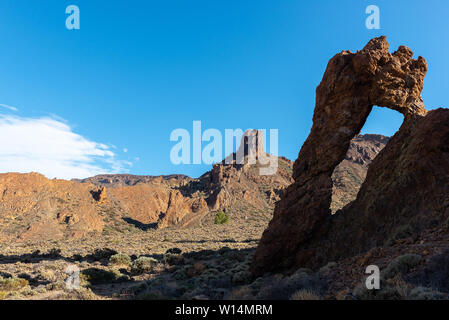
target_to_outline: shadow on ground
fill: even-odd
[[[157,223],[155,223],[145,224],[137,220],[127,217],[121,219],[127,223],[130,224],[139,229],[143,231],[146,231],[152,229],[156,229],[157,227]]]

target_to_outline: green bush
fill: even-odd
[[[131,271],[136,274],[139,274],[147,272],[151,272],[154,268],[158,261],[156,259],[147,257],[140,257],[134,261],[132,265]]]
[[[27,286],[29,282],[25,279],[19,278],[7,278],[5,279],[0,279],[0,290],[3,291],[17,291]]]
[[[220,210],[221,211],[218,211],[215,217],[215,224],[225,224],[229,222],[229,216],[227,214]]]
[[[131,263],[131,259],[128,255],[120,253],[118,254],[116,254],[110,257],[109,262],[110,264],[115,265],[124,265],[129,266]]]
[[[421,256],[416,254],[406,254],[397,257],[393,260],[381,274],[384,279],[390,279],[394,277],[400,273],[406,273],[410,271],[414,267],[418,265],[421,261]]]
[[[86,269],[81,272],[81,278],[90,284],[94,285],[98,284],[109,283],[114,281],[118,279],[121,275],[119,272],[112,270],[106,270],[95,268],[88,268],[90,269]]]
[[[165,254],[163,259],[165,263],[171,266],[174,265],[180,265],[184,263],[184,258],[182,255],[174,254]]]

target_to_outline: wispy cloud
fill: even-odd
[[[60,178],[65,179],[90,177],[97,174],[126,172],[132,163],[127,161],[119,160],[116,155],[107,145],[92,141],[72,131],[71,127],[62,120],[48,117],[34,118],[25,118],[16,116],[0,114],[0,172],[39,172],[50,178]]]
[[[19,110],[15,107],[4,104],[0,104],[0,107],[2,107],[10,110],[13,111],[17,112]]]

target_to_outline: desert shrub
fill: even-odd
[[[207,270],[208,266],[203,262],[199,261],[194,264],[187,269],[187,275],[190,277],[198,276],[201,275]],[[216,270],[212,271],[211,269],[210,273],[213,273],[218,271]]]
[[[97,261],[105,259],[109,259],[112,256],[118,254],[118,252],[112,249],[107,248],[99,249],[98,248],[94,250],[94,252],[89,256],[93,259]]]
[[[57,280],[57,281],[49,283],[46,285],[46,289],[49,291],[58,290],[63,290],[67,287],[65,282],[62,280]]]
[[[321,268],[320,267],[319,273],[322,275],[328,274],[331,270],[332,269],[336,267],[337,265],[337,263],[335,262],[329,262],[329,263]]]
[[[409,237],[412,236],[414,231],[412,227],[408,224],[404,225],[402,225],[398,227],[388,239],[386,242],[386,246],[390,246],[394,245],[397,240],[404,239]]]
[[[231,250],[233,251],[229,251],[226,255],[227,258],[231,260],[241,262],[245,261],[248,253],[242,250]]]
[[[445,251],[438,255],[431,257],[425,267],[420,270],[415,274],[407,278],[407,280],[412,283],[416,285],[426,287],[430,287],[438,291],[442,292],[449,293],[449,249],[445,250]]]
[[[0,300],[4,300],[6,297],[7,293],[3,291],[0,291]]]
[[[397,289],[397,288],[388,285],[385,280],[381,279],[380,284],[380,289],[367,289],[364,282],[355,288],[353,295],[359,300],[400,300],[403,298]]]
[[[217,269],[210,267],[206,269],[204,269],[206,270],[199,275],[202,279],[207,280],[209,280],[217,278],[220,276],[220,272]]]
[[[411,290],[409,297],[410,299],[415,300],[438,300],[447,299],[447,295],[444,294],[438,291],[433,290],[432,288],[428,288],[419,286]]]
[[[187,273],[186,269],[180,269],[176,271],[172,275],[175,280],[181,281],[189,278],[187,274]]]
[[[404,299],[408,299],[408,296],[410,291],[412,287],[410,284],[405,281],[404,280],[401,274],[398,274],[397,276],[389,281],[391,284],[396,290],[400,296]]]
[[[295,273],[289,277],[280,278],[279,276],[273,276],[264,280],[257,297],[258,299],[267,300],[288,300],[293,294],[299,290],[309,290],[320,294],[324,293],[327,287],[327,282],[320,277],[319,274],[310,274],[302,271]]]
[[[86,269],[81,272],[81,278],[90,284],[94,285],[98,284],[109,283],[114,281],[118,279],[121,275],[120,273],[114,270],[106,270],[95,268],[88,268],[90,269]]]
[[[140,257],[134,261],[131,268],[131,271],[136,274],[139,274],[153,271],[153,270],[156,265],[158,261],[156,259],[148,257]]]
[[[58,299],[65,300],[74,300],[78,301],[83,300],[88,301],[93,300],[97,300],[99,299],[90,288],[82,288],[80,289],[67,291],[62,294]]]
[[[404,281],[403,276],[399,271],[394,277],[387,280],[383,278],[380,279],[380,289],[366,289],[365,281],[357,287],[354,291],[354,295],[357,299],[362,300],[408,300],[412,286],[409,282]]]
[[[393,260],[381,274],[384,279],[390,279],[401,273],[404,274],[410,271],[414,267],[418,265],[421,261],[421,256],[416,254],[406,254],[397,257]]]
[[[290,298],[290,300],[321,300],[321,296],[317,294],[312,291],[308,290],[297,290]]]
[[[110,257],[109,262],[110,264],[117,265],[124,265],[129,266],[131,263],[131,259],[128,255],[120,253],[118,254],[116,254]]]
[[[251,300],[255,299],[252,288],[248,286],[241,286],[243,287],[236,288],[231,291],[226,297],[225,300]]]
[[[171,254],[169,253],[164,255],[164,262],[169,265],[179,265],[184,263],[184,258],[182,255],[176,254]]]
[[[225,224],[229,222],[229,215],[220,210],[221,211],[218,211],[215,217],[215,224]]]
[[[20,290],[28,285],[28,280],[20,278],[7,278],[5,279],[0,279],[0,290],[3,291],[16,291]]]
[[[232,277],[232,283],[235,284],[243,284],[248,283],[251,281],[252,277],[251,273],[249,271],[245,270],[246,271],[241,271],[233,274]]]
[[[61,257],[61,249],[57,248],[52,248],[45,256],[49,258],[52,258],[53,259]]]

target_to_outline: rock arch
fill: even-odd
[[[332,192],[332,183],[331,176],[335,168],[344,158],[352,138],[360,132],[374,105],[393,109],[404,115],[404,125],[415,122],[427,114],[421,96],[424,80],[427,70],[427,64],[424,58],[413,59],[413,52],[408,48],[401,45],[395,53],[389,53],[389,45],[385,36],[371,40],[363,49],[354,53],[345,50],[333,57],[329,62],[321,82],[316,91],[316,101],[311,132],[304,144],[294,165],[293,176],[295,181],[286,191],[276,206],[273,219],[264,233],[251,265],[251,270],[254,275],[261,275],[266,272],[277,271],[289,271],[301,266],[315,266],[326,259],[319,256],[325,253],[319,251],[319,247],[327,247],[323,242],[331,242],[335,240],[329,234],[329,230],[335,226],[334,220],[341,217],[330,218],[330,207]]]

